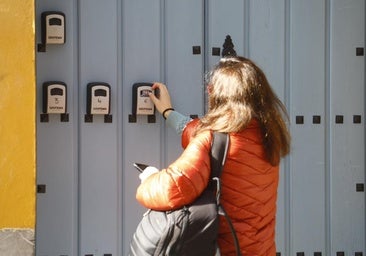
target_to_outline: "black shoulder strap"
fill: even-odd
[[[229,145],[229,136],[227,133],[213,132],[213,139],[211,149],[211,179],[215,177],[216,177],[220,178],[222,169],[226,159],[227,152]]]
[[[237,256],[241,256],[240,247],[238,239],[235,230],[231,221],[223,206],[219,203],[220,199],[220,179],[223,167],[226,160],[227,153],[229,146],[229,136],[227,133],[213,132],[213,140],[211,148],[211,179],[215,179],[218,184],[217,191],[216,190],[217,195],[217,199],[220,215],[223,215],[228,223],[233,237],[236,250]]]

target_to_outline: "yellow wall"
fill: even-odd
[[[35,152],[35,74],[34,29],[34,0],[0,0],[0,7],[0,130],[0,228],[34,228],[35,224]]]

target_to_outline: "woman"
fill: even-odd
[[[208,183],[210,172],[210,159],[209,155],[213,131],[229,133],[230,137],[230,145],[225,165],[222,174],[222,187],[221,202],[232,221],[238,237],[242,254],[251,256],[258,255],[275,255],[276,251],[275,242],[275,223],[277,192],[279,177],[279,164],[281,158],[289,153],[290,145],[290,136],[286,126],[287,114],[284,106],[272,90],[262,70],[250,60],[242,57],[229,57],[221,60],[217,66],[210,72],[208,83],[209,105],[208,113],[200,119],[190,120],[177,112],[172,107],[169,94],[165,85],[158,83],[153,84],[153,89],[160,89],[159,99],[153,93],[150,96],[158,110],[172,127],[178,132],[182,131],[182,144],[184,151],[180,157],[167,168],[160,171],[152,167],[147,168],[141,175],[141,184],[137,190],[136,198],[145,207],[157,210],[167,210],[179,208],[194,201],[204,189]],[[235,255],[235,248],[230,229],[225,221],[220,221],[220,228],[218,241],[221,253],[226,256]]]

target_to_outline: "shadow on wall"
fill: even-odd
[[[3,256],[35,256],[34,230],[32,229],[0,229],[0,255]]]

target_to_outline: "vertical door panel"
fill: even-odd
[[[246,1],[240,0],[228,0],[224,1],[216,0],[206,1],[206,10],[207,15],[206,20],[205,35],[206,33],[207,55],[206,57],[208,66],[207,65],[206,70],[210,69],[220,60],[224,42],[227,35],[231,36],[234,45],[234,49],[238,55],[244,56],[245,50],[244,46],[248,39],[249,38],[245,38],[246,34],[246,26],[247,26],[245,18],[246,8]],[[220,56],[212,55],[213,48],[220,48]]]
[[[252,59],[263,69],[272,87],[281,100],[284,101],[285,95],[285,46],[285,1],[283,0],[278,1],[264,0],[259,1],[255,0],[250,1],[249,10],[248,45],[248,57]]]
[[[118,156],[122,161],[122,197],[123,201],[122,212],[122,216],[123,246],[123,255],[127,255],[129,247],[129,242],[136,227],[146,209],[137,203],[135,196],[137,187],[140,182],[137,170],[132,166],[133,162],[145,163],[160,168],[162,151],[161,145],[160,118],[158,113],[156,113],[156,123],[148,123],[147,116],[137,116],[137,123],[129,123],[128,115],[132,113],[132,87],[135,82],[148,82],[161,81],[161,66],[163,65],[161,57],[161,21],[162,17],[161,10],[161,6],[159,1],[142,0],[144,1],[123,1],[122,8],[122,69],[117,72],[122,72],[122,83],[123,89],[122,98],[123,114],[121,122],[123,126],[121,139],[122,147],[122,154]]]
[[[108,254],[117,255],[118,233],[120,229],[118,225],[120,216],[118,214],[118,176],[117,160],[118,156],[117,137],[118,112],[116,108],[118,91],[117,82],[117,58],[116,54],[117,48],[117,1],[80,0],[79,5],[80,47],[79,62],[80,78],[79,82],[80,132],[79,148],[80,154],[79,210],[80,244],[80,255],[92,254],[99,255]],[[111,85],[111,114],[113,118],[112,123],[105,123],[103,115],[93,115],[93,122],[84,122],[84,116],[86,112],[86,104],[87,86],[88,82],[105,82]]]
[[[285,96],[286,92],[285,83],[285,49],[284,45],[286,45],[285,38],[285,0],[279,1],[264,0],[260,1],[255,0],[249,2],[249,14],[248,37],[248,55],[265,73],[270,84],[277,95],[285,105]],[[285,186],[288,186],[286,178],[289,174],[289,170],[285,169],[284,160],[280,167],[280,181],[278,191],[276,229],[276,243],[277,251],[286,255],[285,251],[286,231],[286,210],[289,206],[287,199],[286,190]]]
[[[325,232],[326,227],[325,212],[326,203],[325,192],[325,138],[324,134],[325,120],[324,112],[325,104],[325,37],[326,33],[325,26],[325,1],[312,0],[308,1],[291,1],[290,10],[290,55],[289,65],[290,79],[290,114],[292,121],[292,147],[290,175],[291,179],[290,202],[291,209],[290,218],[291,256],[303,251],[306,255],[311,255],[315,252],[325,253]]]
[[[164,27],[165,57],[165,80],[171,95],[172,103],[176,110],[185,115],[195,115],[202,116],[203,112],[203,95],[204,91],[203,74],[203,60],[205,52],[203,40],[203,24],[204,18],[203,1],[191,0],[187,1],[173,0],[167,0],[165,3],[165,23]],[[166,146],[165,150],[166,156],[166,165],[170,163],[176,159],[182,151],[180,140],[180,136],[172,128],[166,128]],[[192,51],[195,46],[199,52],[195,53]]]
[[[72,72],[77,69],[74,56],[76,49],[76,41],[73,37],[77,28],[73,25],[76,15],[75,4],[71,1],[63,1],[55,3],[39,0],[36,6],[36,28],[37,44],[41,44],[41,13],[45,11],[62,11],[66,17],[66,43],[62,45],[46,45],[46,52],[37,52],[37,153],[37,184],[45,186],[45,193],[37,193],[36,223],[36,255],[77,255],[77,249],[77,138],[77,117],[75,101],[77,97],[77,73]],[[49,114],[49,122],[41,122],[40,117],[42,110],[42,84],[47,81],[61,81],[67,83],[67,111],[69,115],[69,122],[60,122],[60,114]]]
[[[365,196],[363,191],[357,191],[357,184],[364,184],[365,178],[365,148],[364,111],[365,103],[364,56],[356,56],[356,47],[364,47],[365,29],[365,1],[360,0],[348,1],[335,0],[331,2],[331,70],[330,83],[331,101],[330,105],[331,137],[331,233],[332,256],[339,251],[344,251],[347,255],[356,252],[365,252]],[[356,121],[357,116],[361,117],[361,123]],[[343,117],[343,122],[340,122],[341,117]]]

